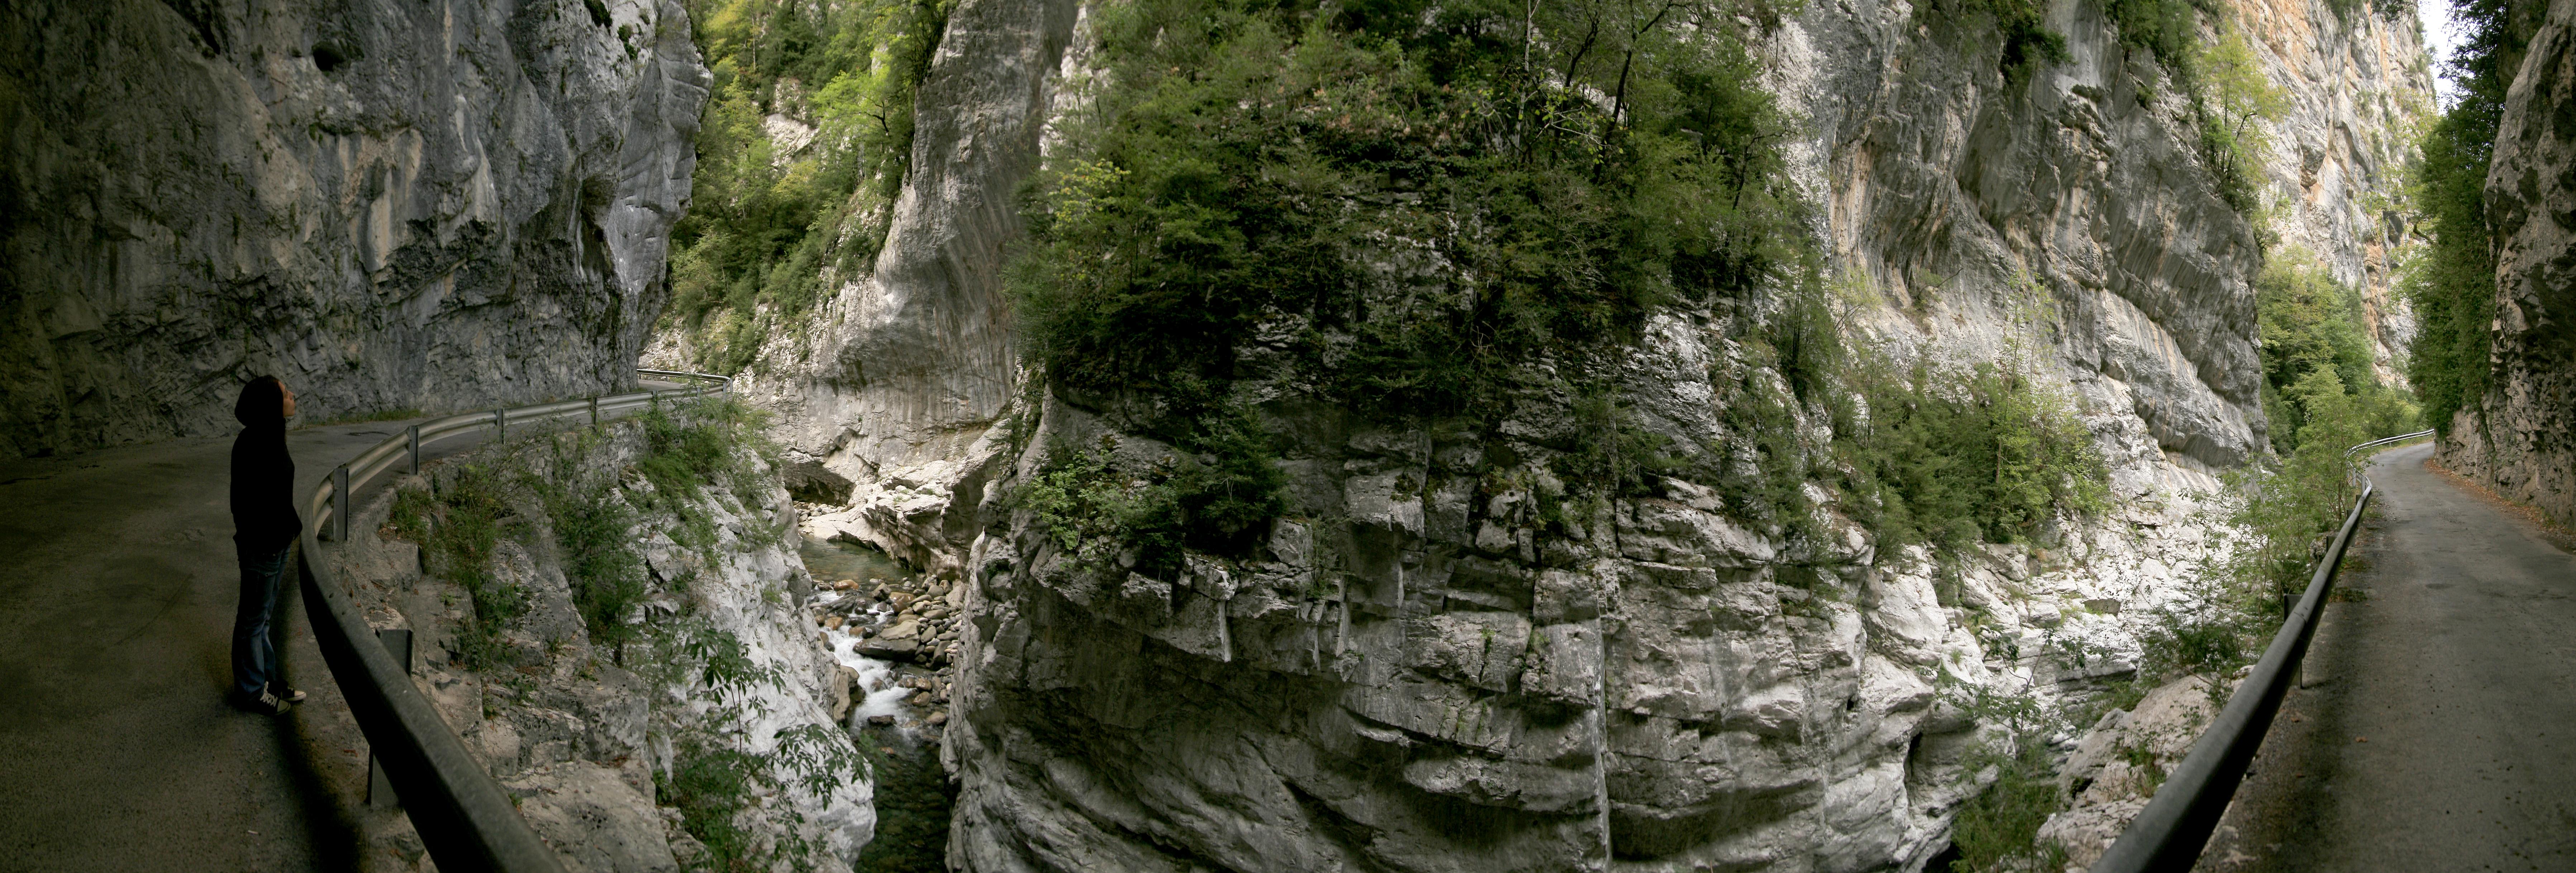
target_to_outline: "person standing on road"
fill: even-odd
[[[273,715],[284,713],[307,695],[280,684],[277,656],[270,632],[290,551],[300,536],[301,520],[293,505],[294,464],[285,443],[285,422],[295,414],[295,395],[274,376],[263,376],[246,383],[233,412],[244,428],[231,449],[230,507],[236,529],[235,539],[241,575],[241,590],[232,642],[233,685],[230,695],[234,704],[250,711]]]

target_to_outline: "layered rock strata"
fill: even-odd
[[[404,408],[439,410],[571,395],[631,383],[633,362],[663,302],[667,232],[688,202],[695,127],[707,80],[678,0],[448,0],[433,3],[37,2],[0,11],[0,133],[9,143],[0,195],[0,453],[27,455],[229,429],[229,405],[242,379],[267,373],[287,379],[314,420]]]
[[[1835,277],[1837,314],[1852,342],[1894,359],[2013,366],[2068,403],[2110,461],[2113,510],[1949,559],[1892,547],[1830,512],[1813,538],[1756,528],[1716,483],[1670,480],[1657,497],[1611,501],[1561,535],[1547,533],[1536,505],[1563,493],[1545,459],[1571,440],[1569,410],[1538,404],[1490,429],[1393,432],[1308,408],[1287,422],[1290,511],[1249,559],[1194,558],[1176,575],[1109,570],[1067,553],[1013,496],[1057,453],[1110,447],[1122,469],[1151,469],[1173,449],[1039,391],[994,346],[1009,324],[994,277],[967,264],[906,273],[898,246],[960,258],[999,249],[1014,231],[1006,214],[978,210],[1037,165],[1052,116],[1077,108],[1090,68],[1083,9],[1059,0],[964,0],[922,93],[923,130],[888,252],[872,276],[843,288],[810,338],[775,339],[745,384],[782,413],[802,498],[839,506],[806,518],[807,533],[869,541],[958,586],[962,638],[945,751],[961,783],[949,863],[965,870],[1919,869],[1943,847],[1956,806],[1979,785],[1966,754],[1997,736],[1993,699],[2067,700],[2134,669],[2138,632],[2156,608],[2186,608],[2192,578],[2231,547],[2212,473],[2266,452],[2252,293],[2261,239],[2201,168],[2192,97],[2089,2],[2053,4],[2045,25],[2067,37],[2068,61],[2007,70],[1985,25],[1896,2],[1811,6],[1766,35],[1767,83],[1802,123],[1787,149]],[[2284,231],[2364,282],[2379,282],[2369,199],[2393,155],[2371,129],[2423,88],[2418,66],[2352,74],[2338,64],[2402,62],[2413,38],[2370,23],[2332,32],[2330,12],[2282,9],[2257,53],[2292,99],[2279,141],[2325,149],[2272,174],[2300,182]],[[1749,457],[1753,435],[1723,418],[1730,404],[1775,401],[1785,381],[1731,334],[1733,313],[1675,310],[1650,318],[1640,344],[1610,368],[1649,429],[1676,442]],[[1799,439],[1822,440],[1822,417],[1792,412]],[[914,361],[945,361],[934,381]]]
[[[2446,465],[2485,481],[2510,498],[2532,504],[2560,524],[2576,523],[2576,112],[2576,2],[2551,3],[2509,91],[2496,140],[2486,191],[2489,220],[2499,239],[2491,390],[2452,421],[2440,455]]]
[[[1251,561],[1196,560],[1175,579],[1086,566],[1000,497],[1032,480],[1050,453],[1114,445],[1123,469],[1149,469],[1171,449],[1050,397],[1028,411],[1035,436],[985,491],[995,525],[968,555],[970,629],[950,743],[962,784],[950,861],[966,870],[1918,869],[1945,845],[1948,819],[1977,782],[1962,756],[1985,738],[1985,694],[2057,700],[2132,670],[2138,615],[2177,599],[2197,565],[2224,558],[2228,538],[2203,519],[2213,471],[2264,452],[2250,278],[2261,258],[2255,234],[2199,169],[2188,100],[2089,5],[2059,6],[2048,24],[2069,37],[2070,61],[2007,77],[1992,48],[1892,4],[1813,8],[1780,28],[1767,47],[1774,88],[1809,125],[1790,149],[1801,182],[1825,208],[1819,232],[1843,279],[1842,315],[1855,342],[1887,355],[2023,368],[2069,398],[2111,461],[2115,512],[1967,556],[1951,572],[1918,549],[1880,551],[1871,532],[1829,516],[1824,537],[1781,536],[1746,524],[1717,484],[1667,479],[1660,498],[1613,501],[1565,537],[1548,534],[1535,509],[1555,486],[1543,461],[1569,424],[1542,405],[1493,429],[1406,433],[1301,420],[1289,460],[1291,515]],[[1753,436],[1721,420],[1724,411],[1785,383],[1731,339],[1724,314],[1678,311],[1654,318],[1618,377],[1649,428],[1678,443],[1749,455]]]
[[[630,470],[647,448],[638,426],[612,423],[604,439],[571,432],[541,436],[453,458],[376,495],[353,516],[351,541],[326,548],[325,558],[373,627],[411,631],[413,676],[447,722],[518,803],[519,812],[573,871],[672,871],[744,865],[847,866],[874,834],[872,782],[839,718],[849,710],[850,675],[833,659],[797,601],[812,591],[796,549],[792,506],[776,475],[743,451],[754,489],[710,485],[699,498],[661,494]],[[618,479],[601,499],[632,508],[633,528],[617,535],[641,556],[642,596],[623,620],[634,638],[613,644],[593,638],[580,605],[574,563],[554,534],[562,524],[530,482],[570,483]],[[390,525],[403,493],[445,493],[500,482],[505,526],[485,567],[425,567],[424,549]],[[412,870],[426,857],[405,821],[370,828],[368,869]],[[497,625],[495,663],[469,667],[464,655],[478,611],[515,598],[523,610]]]

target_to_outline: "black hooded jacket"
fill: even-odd
[[[246,384],[233,412],[244,428],[233,445],[231,456],[230,507],[236,528],[235,541],[244,554],[267,554],[283,549],[299,536],[301,521],[291,497],[296,470],[285,443],[284,395],[278,380],[263,377]]]

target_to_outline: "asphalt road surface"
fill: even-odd
[[[0,869],[17,870],[283,870],[335,868],[354,858],[355,834],[332,815],[295,748],[292,723],[234,710],[223,699],[230,674],[230,632],[240,585],[227,500],[231,436],[184,439],[0,466],[0,637]],[[298,463],[298,503],[339,461],[400,430],[399,424],[373,423],[289,431],[288,444]],[[290,593],[279,609],[290,639],[281,651],[290,683],[303,687],[330,681],[325,667],[308,656],[312,645],[299,598]]]
[[[2430,445],[2386,451],[2371,466],[2379,516],[2342,583],[2348,599],[2330,605],[2307,660],[2309,688],[2293,690],[2199,868],[2224,871],[2576,871],[2576,556],[2557,548],[2543,532],[2425,467]]]

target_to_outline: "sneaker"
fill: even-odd
[[[263,689],[255,698],[240,698],[236,700],[236,705],[248,711],[265,715],[283,715],[292,708],[292,704]]]
[[[309,695],[305,692],[280,685],[270,685],[267,690],[271,695],[288,704],[299,704],[305,701]]]

